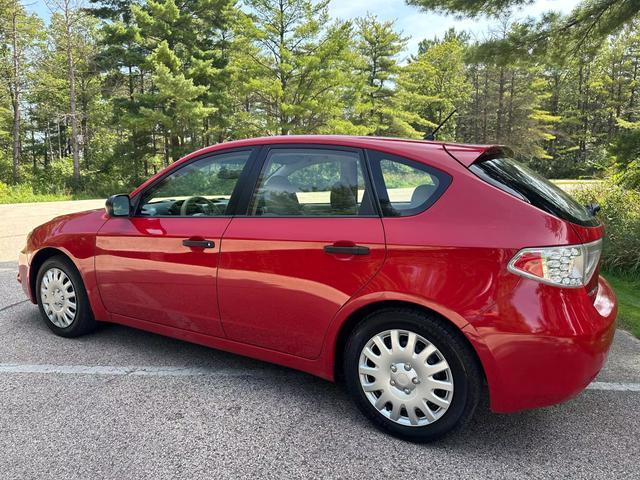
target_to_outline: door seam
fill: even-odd
[[[223,321],[222,316],[219,286],[219,273],[220,265],[222,257],[222,247],[225,235],[232,222],[235,218],[235,216],[232,216],[227,224],[220,237],[218,252],[218,259],[216,264],[215,275],[215,287],[218,316],[222,332],[225,338],[229,338],[225,330]]]

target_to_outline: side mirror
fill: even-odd
[[[108,216],[115,217],[126,217],[130,216],[131,203],[128,195],[124,194],[116,194],[118,195],[113,195],[106,200],[105,209]]]

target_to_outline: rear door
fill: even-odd
[[[244,205],[239,208],[246,214],[232,219],[223,237],[218,276],[218,288],[221,317],[225,333],[230,339],[307,358],[313,358],[319,355],[325,333],[336,312],[375,275],[382,265],[385,255],[385,243],[383,227],[374,203],[363,154],[357,149],[304,145],[273,145],[264,149],[259,169],[255,173],[254,188],[247,192]]]

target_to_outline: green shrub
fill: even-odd
[[[21,170],[21,183],[17,185],[9,185],[0,181],[0,204],[50,201],[80,199],[89,199],[106,197],[114,193],[128,193],[133,188],[116,179],[114,175],[97,172],[85,172],[79,189],[73,190],[73,164],[70,156],[51,161],[47,167],[34,172],[31,166],[24,166]]]
[[[607,272],[603,272],[604,276],[613,287],[617,297],[619,310],[618,323],[621,327],[630,331],[640,339],[640,297],[638,293],[640,290],[640,279],[628,278],[625,276],[621,276]]]
[[[0,182],[0,204],[36,202],[66,200],[71,199],[71,195],[63,193],[40,193],[34,192],[32,186],[26,183],[15,185],[10,185]]]
[[[598,215],[606,229],[603,257],[603,268],[608,271],[640,277],[640,191],[628,189],[610,182],[604,182],[597,185],[586,187],[571,193],[580,203],[586,204],[595,201],[602,207]]]
[[[32,177],[31,183],[33,187],[33,191],[38,194],[45,194],[66,195],[70,194],[71,190],[73,175],[73,166],[72,159],[67,157],[51,161],[46,169],[37,171]]]
[[[2,199],[9,196],[10,194],[10,186],[5,183],[1,181],[0,180],[0,203],[4,203],[1,200]]]
[[[626,188],[640,190],[640,159],[636,159],[628,164],[624,168],[620,168],[618,172],[614,174],[614,181],[619,184]]]

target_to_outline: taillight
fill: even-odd
[[[576,288],[587,285],[594,273],[598,265],[602,249],[602,241],[598,240],[587,244],[569,245],[553,247],[527,248],[520,250],[509,263],[508,269],[513,273],[548,284],[561,287]]]

